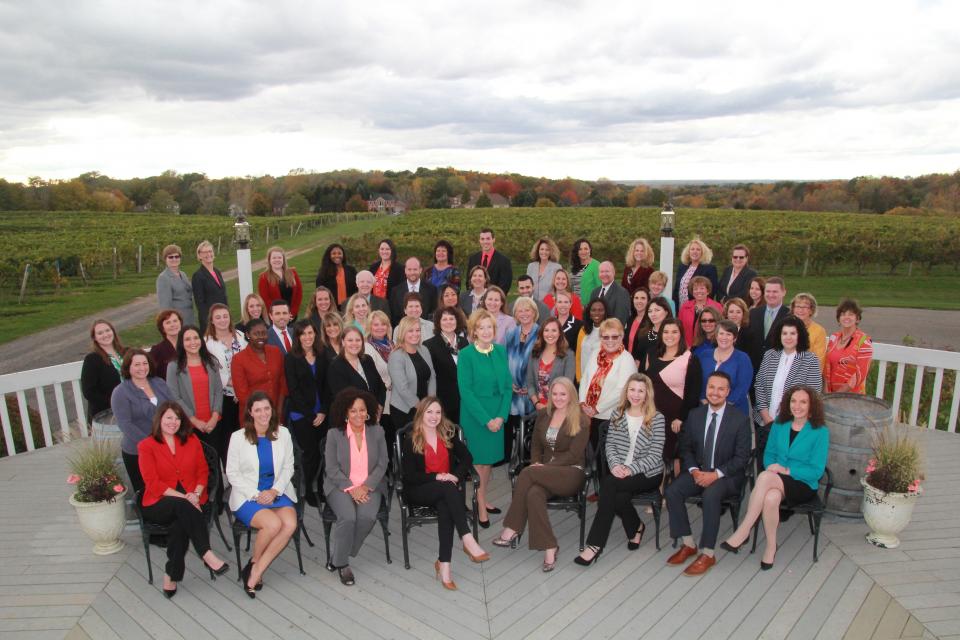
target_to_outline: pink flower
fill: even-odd
[[[77,484],[80,480],[80,476],[76,474],[70,474],[67,479],[68,484]]]
[[[872,473],[876,468],[876,459],[872,458],[868,461],[868,463],[866,469],[866,473]]]
[[[920,483],[919,479],[915,479],[908,487],[908,492],[914,493],[915,492],[919,491],[920,487]]]
[[[113,486],[113,488],[114,492],[119,493],[120,493],[124,490],[124,486],[121,484],[117,484]]]

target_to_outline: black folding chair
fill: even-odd
[[[656,549],[660,551],[660,529],[663,495],[659,486],[652,490],[644,492],[640,491],[634,492],[630,499],[634,506],[648,505],[652,512],[655,528],[655,541]],[[605,454],[606,430],[600,433],[599,449],[597,457],[600,475],[610,474],[610,472]],[[665,466],[661,486],[665,486],[670,471]]]
[[[296,489],[297,500],[294,505],[298,524],[293,536],[300,574],[306,575],[304,568],[301,550],[301,531],[309,546],[314,546],[308,535],[304,525],[304,508],[306,492],[306,480],[302,472],[301,451],[294,438],[294,473],[291,481]],[[246,525],[229,512],[229,518],[232,524],[232,530],[238,570],[238,581],[242,579],[242,566],[240,547],[240,538],[243,533],[247,533],[246,551],[250,550],[251,535],[257,530]]]
[[[747,484],[752,489],[755,483],[755,472],[754,459],[756,454],[756,450],[751,450],[749,458],[745,467],[745,481],[741,486],[738,495],[734,496],[728,496],[721,501],[721,515],[728,510],[731,516],[733,529],[737,528],[739,521],[741,505],[746,495]],[[702,508],[702,496],[693,496],[686,499],[686,503],[694,505]],[[673,547],[676,548],[679,538],[673,538]]]
[[[401,517],[401,532],[405,569],[410,569],[408,540],[408,536],[413,527],[438,523],[438,513],[434,507],[411,504],[405,495],[404,490],[402,472],[402,450],[401,443],[403,439],[412,429],[412,423],[409,423],[396,432],[394,443],[393,473],[395,480],[395,489]],[[471,467],[469,472],[473,487],[472,494],[472,507],[469,514],[472,522],[473,537],[478,537],[478,504],[477,495],[479,480],[475,470]],[[466,481],[458,483],[458,488],[466,500]],[[457,426],[455,435],[466,445],[461,429]]]
[[[818,562],[818,547],[821,521],[833,486],[833,474],[826,467],[823,476],[827,479],[824,488],[824,493],[822,501],[818,493],[810,500],[804,503],[792,506],[788,509],[795,514],[807,514],[810,533],[814,536],[813,555],[814,562]],[[757,545],[761,518],[758,518],[753,528],[753,539],[751,553],[755,552]]]
[[[579,526],[579,551],[585,549],[586,523],[587,489],[594,475],[595,455],[592,447],[588,442],[585,454],[584,475],[584,482],[575,496],[566,497],[552,496],[546,501],[548,510],[572,512],[576,513],[580,521]],[[531,443],[536,414],[531,414],[523,419],[520,426],[520,431],[515,439],[512,458],[508,471],[511,481],[511,485],[515,487],[516,481],[523,469],[530,465]],[[519,531],[511,543],[511,547],[516,548],[521,536]]]
[[[326,438],[320,441],[320,462],[318,476],[314,480],[317,484],[318,512],[323,525],[326,554],[326,566],[328,570],[333,570],[331,563],[330,538],[333,524],[337,523],[337,516],[327,501],[323,490],[321,477],[323,477],[325,466],[325,450]],[[380,507],[378,511],[377,518],[382,528],[384,540],[386,559],[387,564],[392,563],[389,545],[389,516],[391,508],[391,501],[393,481],[392,472],[388,467],[387,474],[387,489],[381,499]]]
[[[219,455],[213,447],[205,443],[201,442],[202,447],[208,467],[208,479],[206,488],[209,501],[200,508],[210,530],[214,522],[229,551],[230,547],[225,538],[216,513],[217,509],[214,498],[221,481]],[[153,584],[153,574],[150,553],[151,537],[166,537],[169,533],[171,525],[163,525],[154,523],[144,519],[142,511],[143,490],[137,492],[134,501],[134,507],[140,526],[148,569],[148,583]],[[208,568],[212,580],[217,579],[212,569]]]

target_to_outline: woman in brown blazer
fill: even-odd
[[[558,544],[551,527],[547,511],[547,499],[553,496],[567,497],[576,494],[584,484],[585,451],[589,438],[589,419],[581,412],[576,391],[571,380],[561,376],[550,384],[550,396],[547,407],[538,411],[531,442],[531,463],[520,474],[516,482],[510,507],[504,519],[504,528],[492,544],[508,548],[529,521],[529,549],[544,550],[543,572],[555,569]]]

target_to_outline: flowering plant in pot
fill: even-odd
[[[99,441],[91,441],[80,448],[68,461],[70,473],[66,481],[77,488],[68,500],[75,509],[82,529],[94,542],[93,552],[101,556],[119,552],[125,544],[119,539],[125,525],[125,510],[123,497],[126,493],[117,465],[118,450],[115,446]]]
[[[865,476],[860,480],[864,489],[863,506],[864,518],[871,531],[865,538],[874,545],[885,548],[894,548],[900,545],[897,534],[905,528],[909,522],[916,502],[922,492],[921,483],[924,479],[921,448],[906,427],[891,427],[881,432],[875,439],[872,458],[868,462]]]

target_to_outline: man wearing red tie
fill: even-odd
[[[480,231],[479,240],[481,251],[475,253],[469,257],[467,271],[478,265],[483,266],[489,274],[490,283],[501,288],[505,293],[509,293],[513,278],[512,265],[509,259],[503,254],[495,250],[495,236],[493,230],[489,228],[485,228]]]
[[[273,301],[270,307],[269,314],[272,325],[268,335],[268,344],[278,347],[284,355],[291,351],[293,337],[288,325],[291,316],[288,303],[282,299]]]

